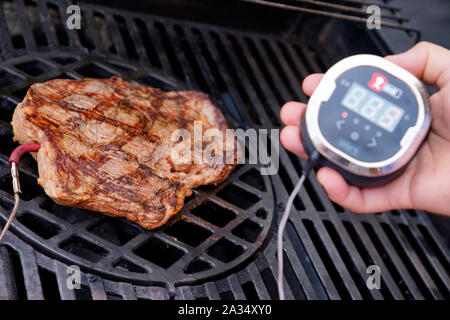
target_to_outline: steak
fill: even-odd
[[[198,143],[183,137],[173,143],[172,133],[179,128],[190,134],[194,134],[196,123],[201,125],[201,130],[215,129],[224,134],[228,126],[222,114],[212,103],[207,95],[194,91],[175,91],[169,92],[128,82],[118,77],[107,79],[93,79],[73,80],[57,79],[32,85],[23,101],[16,108],[13,115],[14,140],[22,144],[32,142],[41,144],[40,150],[33,156],[37,159],[39,174],[38,182],[56,203],[95,211],[114,216],[124,217],[139,224],[144,228],[153,229],[162,225],[182,208],[185,197],[192,193],[192,189],[201,185],[216,184],[225,179],[236,165],[240,150],[233,135],[233,143],[215,144],[208,161],[197,163],[175,161],[171,153],[176,143],[183,143],[204,152],[208,146],[205,142]],[[233,162],[228,163],[210,160],[219,154],[232,156]],[[180,155],[192,160],[192,155],[181,151]]]

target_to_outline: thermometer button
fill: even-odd
[[[351,140],[356,141],[359,139],[359,133],[355,131],[353,131],[350,135]]]
[[[342,126],[345,122],[345,120],[339,120],[337,122],[336,120],[336,124],[339,131],[340,130],[342,129]]]
[[[371,140],[371,142],[367,144],[368,145],[366,146],[371,148],[376,146],[377,144],[377,143],[376,139],[372,137]]]

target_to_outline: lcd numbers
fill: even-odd
[[[344,106],[367,119],[375,124],[388,131],[393,132],[402,117],[404,113],[404,110],[357,83],[353,81],[353,83],[344,97],[341,103]]]

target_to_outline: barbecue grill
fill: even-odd
[[[82,25],[80,30],[68,30],[66,25],[68,1],[3,0],[0,4],[0,201],[0,226],[4,224],[13,205],[13,194],[8,164],[9,153],[18,145],[12,141],[11,117],[16,104],[21,101],[32,83],[57,78],[109,77],[117,75],[134,82],[171,90],[194,89],[208,93],[233,128],[280,129],[279,107],[288,100],[307,101],[300,89],[302,80],[310,73],[323,72],[342,57],[361,52],[383,55],[390,53],[389,36],[401,33],[405,43],[415,43],[420,37],[420,31],[409,27],[399,8],[393,4],[375,0],[317,1],[235,1],[231,4],[219,1],[225,7],[220,10],[202,1],[193,1],[188,8],[178,1],[132,2],[112,1],[106,6],[93,2],[77,2],[82,12]],[[36,162],[29,156],[24,157],[20,165],[23,201],[17,217],[0,248],[0,299],[245,299],[252,300],[277,299],[275,228],[288,196],[299,177],[304,161],[280,148],[279,175],[262,176],[260,165],[240,164],[229,179],[217,186],[207,186],[196,189],[179,214],[163,227],[155,231],[148,231],[126,221],[79,209],[60,206],[53,202],[35,182],[38,176]],[[286,298],[292,299],[448,299],[450,295],[449,239],[440,232],[427,212],[413,210],[384,212],[371,215],[357,215],[330,201],[312,173],[296,200],[286,228],[284,257]],[[378,4],[382,10],[382,31],[365,29],[366,5]],[[381,290],[368,290],[366,267],[376,264],[382,269]],[[69,289],[66,284],[68,267],[74,265],[81,269],[81,289]]]

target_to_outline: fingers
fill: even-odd
[[[303,103],[297,102],[288,102],[281,108],[280,115],[281,119],[284,124],[287,125],[298,125],[301,118],[307,106]]]
[[[300,137],[300,120],[306,108],[305,104],[297,102],[288,102],[281,108],[280,115],[281,119],[286,126],[280,133],[280,140],[284,147],[289,151],[303,158],[308,158],[304,150]]]
[[[412,73],[412,74],[428,83],[437,85],[439,88],[443,88],[446,84],[450,84],[450,50],[428,42],[420,42],[408,51],[400,54],[386,57],[387,59]]]
[[[319,83],[323,76],[323,74],[311,74],[305,78],[302,84],[302,88],[304,92],[307,96],[311,96],[314,91]]]
[[[280,139],[284,147],[289,151],[305,159],[308,157],[304,150],[300,137],[300,130],[299,126],[301,118],[307,106],[303,103],[297,102],[287,102],[282,108],[280,112],[280,117],[282,121],[286,126],[280,133]],[[303,90],[309,97],[313,92],[322,78],[323,74],[311,74],[302,82]]]
[[[323,187],[331,200],[348,209],[357,213],[370,213],[379,212],[401,208],[405,208],[409,206],[406,202],[402,203],[408,197],[401,195],[395,195],[395,190],[400,190],[393,185],[374,188],[360,188],[349,185],[343,177],[336,171],[328,167],[322,167],[317,173],[317,178],[319,182]]]
[[[284,147],[289,151],[305,159],[308,157],[303,147],[300,136],[300,128],[295,125],[288,125],[281,131],[280,136],[280,140]]]
[[[325,190],[329,198],[333,201],[346,208],[355,212],[363,213],[366,212],[378,212],[374,209],[381,209],[380,204],[377,206],[371,205],[370,207],[366,202],[372,200],[368,199],[364,199],[362,190],[354,186],[350,186],[340,174],[331,168],[323,167],[317,173],[317,178],[319,182]],[[378,202],[383,204],[383,201]],[[380,208],[374,208],[379,206]]]
[[[280,112],[280,116],[282,121],[285,125],[297,125],[299,122],[302,115],[305,110],[306,106],[305,104],[298,102],[287,102],[282,108]],[[324,74],[311,74],[305,78],[302,84],[303,91],[307,96],[311,96],[314,91],[322,78]]]

